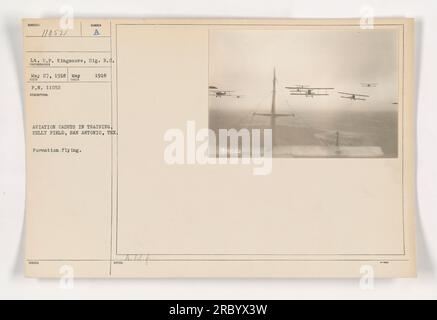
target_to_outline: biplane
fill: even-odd
[[[208,88],[209,92],[209,96],[213,96],[217,98],[220,98],[225,96],[230,97],[239,98],[243,97],[243,96],[239,94],[237,95],[232,93],[235,91],[231,90],[220,90],[218,87],[214,86],[209,86]]]
[[[307,90],[305,89],[309,87],[309,85],[296,84],[295,86],[287,86],[284,88],[291,90],[293,90],[297,92],[304,92]]]
[[[308,97],[321,96],[327,96],[330,95],[326,92],[322,93],[318,91],[323,90],[332,90],[335,88],[321,87],[310,87],[306,85],[298,85],[294,86],[290,86],[284,87],[289,90],[289,94],[291,95],[295,95]]]
[[[339,98],[354,100],[360,100],[365,101],[366,99],[364,98],[368,98],[371,96],[367,95],[359,94],[355,93],[339,92],[337,93],[344,95]]]
[[[361,83],[361,86],[364,87],[376,87],[377,85],[377,83]]]

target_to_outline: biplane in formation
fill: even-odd
[[[242,95],[232,93],[235,91],[231,90],[222,90],[215,86],[209,86],[208,88],[209,92],[209,96],[213,96],[217,98],[226,97],[233,97],[238,99],[239,98],[243,97]]]
[[[292,86],[285,86],[284,88],[288,90],[289,95],[298,96],[303,96],[308,98],[312,98],[316,96],[329,96],[329,90],[335,90],[335,88],[329,87],[311,87],[308,85],[301,84],[297,84]],[[234,90],[224,90],[220,89],[216,86],[208,85],[209,95],[217,98],[226,97],[240,98],[244,95],[234,93]],[[339,91],[340,98],[345,99],[356,101],[365,101],[371,96],[363,94]],[[361,83],[361,86],[369,88],[377,86],[377,83]]]
[[[315,96],[328,96],[327,90],[334,90],[334,88],[320,87],[310,87],[307,85],[296,85],[294,86],[286,86],[285,89],[288,89],[290,95],[304,96],[308,98],[309,97],[313,98]],[[320,91],[323,90],[323,92]]]
[[[368,99],[365,99],[371,97],[368,95],[359,94],[355,93],[339,92],[338,93],[342,95],[340,98],[354,100],[359,100],[364,101]]]
[[[364,87],[376,87],[377,85],[377,83],[361,83],[361,86]]]

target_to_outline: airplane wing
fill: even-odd
[[[274,116],[277,117],[282,117],[293,116],[294,118],[294,114],[281,114],[275,113]]]
[[[253,115],[262,116],[270,116],[273,114],[269,113],[260,113],[254,112]]]
[[[351,96],[354,94],[350,93],[343,92],[339,92],[337,93],[342,94],[351,95]]]
[[[287,86],[284,88],[294,88],[299,89],[297,88],[302,89],[309,87],[307,86],[309,85],[301,85],[297,84],[293,86]]]
[[[304,89],[319,90],[332,90],[335,88],[315,88],[309,87],[311,88],[306,88]]]
[[[371,97],[369,95],[355,94],[355,96],[367,97]]]
[[[359,100],[366,101],[366,99],[360,98],[356,98],[356,97],[352,99],[351,96],[342,96],[339,98],[348,99],[355,100]]]
[[[273,114],[269,113],[260,113],[254,112],[253,115],[262,116],[270,116],[281,117],[294,116],[294,114],[281,114],[277,113]]]

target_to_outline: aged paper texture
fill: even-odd
[[[357,20],[194,20],[76,19],[70,22],[51,19],[24,19],[23,23],[26,139],[27,146],[26,241],[26,275],[33,277],[58,277],[69,271],[81,277],[415,277],[414,121],[413,90],[414,21],[410,19],[382,19],[365,26]]]

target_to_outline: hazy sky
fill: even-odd
[[[286,98],[293,108],[344,108],[366,110],[397,108],[392,102],[397,101],[398,89],[398,69],[397,32],[392,29],[358,30],[326,30],[229,30],[211,31],[209,48],[210,62],[210,85],[214,85],[223,90],[234,90],[239,94],[243,94],[244,98],[238,99],[228,98],[211,98],[211,107],[221,109],[240,107],[246,109],[269,111],[270,105],[269,98],[272,88],[273,67],[277,68],[278,112],[287,110]],[[303,84],[315,87],[335,87],[330,96],[322,96],[311,98],[296,96],[290,96],[283,86]],[[366,101],[352,101],[339,98],[337,91],[368,94],[372,96]],[[361,88],[361,82],[378,82],[377,88]]]

